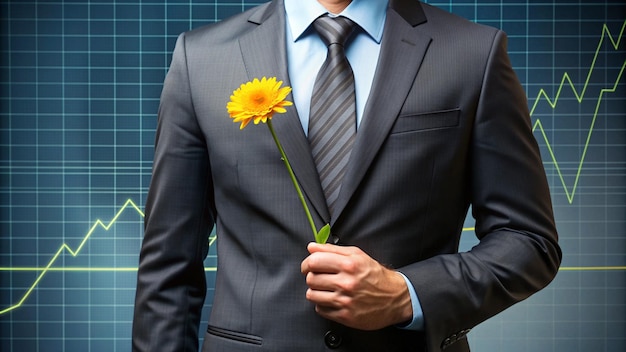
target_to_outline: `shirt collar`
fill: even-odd
[[[353,0],[350,4],[341,14],[359,25],[364,30],[378,43],[381,41],[386,14],[386,9],[388,4],[388,0]],[[285,9],[287,16],[288,25],[293,38],[295,42],[304,34],[314,20],[320,16],[329,12],[317,1],[315,0],[284,0]]]

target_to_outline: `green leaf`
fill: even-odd
[[[330,225],[326,223],[319,231],[315,236],[315,238],[316,242],[321,244],[326,243],[330,235],[331,229]]]

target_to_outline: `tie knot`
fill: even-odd
[[[338,44],[343,46],[356,27],[355,23],[349,19],[343,16],[331,17],[327,15],[323,15],[315,20],[313,24],[315,29],[328,47],[332,44]]]

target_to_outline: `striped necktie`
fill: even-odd
[[[344,51],[344,44],[357,25],[349,19],[344,17],[330,17],[325,15],[315,20],[314,27],[328,48],[327,56],[315,80],[311,101],[308,138],[312,149],[312,154],[315,161],[330,213],[333,214],[334,204],[338,197],[343,176],[345,172],[356,135],[356,109],[354,79],[353,73]]]

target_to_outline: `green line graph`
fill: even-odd
[[[63,243],[49,261],[45,267],[20,267],[14,268],[4,267],[0,267],[0,272],[41,272],[22,296],[18,302],[6,308],[0,310],[0,316],[7,313],[22,306],[44,277],[49,272],[137,272],[137,267],[110,267],[106,268],[102,267],[54,267],[54,265],[62,254],[66,252],[75,257],[79,254],[96,229],[101,228],[108,232],[117,221],[119,217],[127,210],[134,210],[142,218],[146,215],[133,200],[129,198],[106,225],[102,220],[98,219],[93,224],[76,249],[72,249],[68,244]],[[215,241],[216,237],[212,235],[209,239],[209,246]],[[216,267],[209,267],[204,270],[211,271],[215,271]]]
[[[558,161],[540,119],[536,120],[533,126],[533,131],[539,129],[548,149],[551,160],[556,170],[569,203],[573,202],[583,166],[600,107],[605,94],[615,92],[626,67],[626,59],[624,61],[614,83],[611,87],[601,89],[597,99],[591,123],[577,169],[574,184],[569,188],[565,181]],[[625,20],[615,41],[607,25],[603,24],[602,34],[596,50],[585,81],[579,93],[567,72],[564,73],[555,96],[552,100],[543,88],[539,91],[530,111],[530,115],[533,116],[536,108],[541,101],[545,100],[553,110],[557,107],[562,91],[565,86],[569,86],[579,104],[582,103],[598,58],[606,38],[610,41],[614,49],[618,50],[626,28],[626,22]]]
[[[0,267],[0,272],[41,272],[18,301],[18,302],[0,310],[0,315],[3,315],[21,307],[26,301],[48,272],[135,272],[139,269],[136,267],[54,267],[54,265],[62,254],[66,252],[75,257],[80,254],[81,250],[97,228],[103,228],[106,232],[112,227],[123,212],[128,209],[134,209],[141,217],[145,216],[143,212],[130,198],[120,209],[108,224],[103,223],[100,219],[96,220],[79,245],[76,249],[72,249],[69,245],[63,243],[49,261],[45,267]],[[561,267],[559,271],[626,271],[626,266],[588,266],[586,267]],[[205,267],[205,271],[216,271],[218,267]],[[473,227],[464,227],[463,232],[475,231]],[[217,238],[213,236],[209,238],[209,245],[212,245]]]
[[[129,198],[108,224],[104,224],[100,219],[96,220],[82,240],[76,249],[72,249],[69,245],[63,243],[49,261],[47,265],[42,270],[30,287],[18,302],[0,311],[0,315],[7,313],[19,307],[24,303],[46,274],[50,270],[57,260],[64,252],[68,252],[71,256],[76,257],[80,252],[90,238],[94,231],[98,228],[103,228],[106,232],[114,225],[119,217],[127,208],[131,208],[135,210],[143,217],[145,213]],[[28,271],[27,268],[8,268],[9,271]]]

